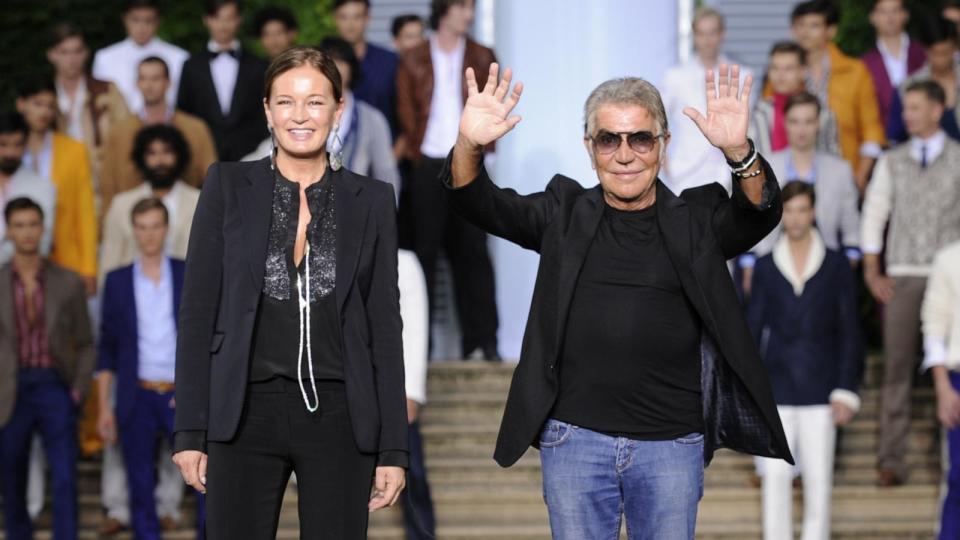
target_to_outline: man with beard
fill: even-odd
[[[137,187],[144,179],[131,157],[135,135],[146,126],[163,124],[175,127],[187,141],[190,152],[190,157],[182,174],[182,180],[191,186],[200,187],[208,168],[218,158],[210,129],[201,119],[176,108],[164,99],[172,83],[170,67],[161,57],[151,56],[142,60],[137,67],[137,86],[141,95],[142,108],[113,126],[104,147],[100,189],[102,209],[108,209],[113,197],[119,193]]]
[[[50,181],[39,176],[27,168],[21,166],[28,133],[28,128],[21,115],[15,112],[0,113],[0,207],[5,206],[8,201],[21,197],[30,198],[42,208],[44,216],[44,233],[41,240],[40,255],[47,256],[50,250],[55,206],[56,189]],[[14,251],[12,243],[6,237],[6,222],[0,219],[0,265],[4,264],[12,258]]]
[[[144,198],[153,197],[161,199],[169,213],[169,227],[165,248],[168,255],[174,258],[184,259],[193,215],[199,196],[199,190],[185,183],[181,178],[186,166],[190,161],[190,150],[184,137],[175,127],[161,124],[144,128],[135,136],[131,158],[145,181],[135,188],[117,194],[113,199],[104,219],[104,233],[100,259],[101,278],[109,271],[132,263],[136,255],[136,244],[129,216],[135,204]]]
[[[130,216],[137,203],[144,199],[153,197],[162,201],[168,216],[168,224],[164,251],[168,257],[181,260],[185,258],[192,219],[199,197],[199,190],[180,179],[190,159],[190,151],[184,138],[175,127],[159,124],[143,128],[134,138],[131,158],[145,181],[135,188],[116,194],[104,218],[104,233],[100,259],[101,283],[109,271],[132,264],[139,254],[139,250]],[[101,529],[101,534],[110,535],[117,533],[130,524],[131,517],[127,494],[127,485],[122,456],[115,443],[105,446],[102,478],[103,500],[108,516]],[[178,470],[168,457],[170,451],[162,448],[159,454],[159,483],[155,495],[160,525],[165,530],[176,529],[179,518],[183,489]]]

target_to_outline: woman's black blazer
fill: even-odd
[[[267,159],[251,162],[217,162],[209,168],[192,225],[180,312],[176,365],[175,450],[205,450],[206,441],[228,441],[234,438],[243,409],[248,378],[253,328],[263,284],[275,178]],[[341,319],[344,371],[349,414],[359,451],[379,454],[378,465],[407,466],[408,447],[397,267],[397,240],[394,195],[390,185],[343,170],[332,172],[336,209],[336,299]]]

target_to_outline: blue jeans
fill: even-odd
[[[545,424],[540,439],[544,497],[547,504],[553,540],[615,540],[619,538],[622,516],[626,516],[627,532],[629,540],[653,539],[660,540],[693,539],[699,502],[703,493],[703,435],[698,433],[667,441],[641,441],[606,435],[550,418]]]

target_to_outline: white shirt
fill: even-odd
[[[171,105],[175,104],[182,66],[189,56],[185,50],[155,37],[142,47],[129,38],[99,50],[94,57],[92,72],[94,78],[113,82],[122,94],[130,110],[135,111],[142,109],[143,105],[142,95],[137,87],[138,68],[141,61],[150,56],[160,57],[167,63],[170,74],[171,86],[167,93],[167,100]]]
[[[138,357],[138,378],[145,381],[162,382],[174,382],[177,333],[173,302],[174,291],[169,259],[164,256],[161,266],[161,278],[158,284],[144,274],[139,258],[133,265],[133,281],[137,319]]]
[[[895,57],[887,48],[883,41],[879,39],[877,41],[877,49],[881,56],[890,81],[894,88],[901,86],[900,85],[908,75],[908,53],[910,41],[907,33],[902,33],[900,48]]]
[[[57,81],[56,86],[59,109],[66,120],[66,132],[70,137],[80,140],[84,140],[83,123],[83,111],[87,96],[87,91],[86,78],[82,77],[74,95],[72,100],[67,91]]]
[[[441,49],[435,36],[430,37],[430,47],[434,78],[434,86],[427,125],[423,142],[420,149],[422,154],[430,158],[445,158],[456,141],[459,129],[459,121],[463,108],[462,84],[463,76],[463,65],[466,43],[465,39],[461,38],[452,52],[446,52]]]
[[[44,139],[40,152],[36,155],[28,149],[25,152],[22,161],[22,167],[31,170],[43,178],[53,181],[52,176],[52,163],[53,159],[52,146],[52,141],[53,135],[52,131],[48,131]]]
[[[210,61],[210,70],[220,106],[224,116],[228,115],[230,111],[239,68],[239,60],[232,54],[220,54]],[[216,42],[210,40],[207,45],[208,51],[216,53],[222,49]],[[239,40],[234,40],[229,47],[235,51],[239,50],[240,44]]]
[[[704,85],[706,69],[698,56],[693,56],[689,62],[671,69],[666,73],[661,91],[671,134],[666,163],[660,174],[668,187],[677,195],[686,189],[718,181],[727,191],[731,191],[731,173],[722,152],[710,144],[697,127],[695,123],[683,114],[684,107],[693,107],[702,113],[706,113],[706,94]],[[721,63],[731,64],[730,58],[722,56],[717,61],[717,69]],[[741,81],[752,72],[748,69],[741,67]],[[754,83],[754,88],[761,86]]]

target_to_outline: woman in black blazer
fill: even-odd
[[[264,108],[276,147],[273,156],[256,162],[216,163],[208,172],[191,230],[178,337],[176,381],[175,459],[187,483],[206,494],[208,539],[275,539],[282,498],[291,472],[297,472],[301,539],[365,539],[368,511],[394,504],[403,488],[408,455],[401,333],[397,280],[397,247],[393,188],[340,168],[335,155],[327,163],[326,140],[342,113],[341,82],[334,61],[313,48],[295,47],[275,58],[266,72]]]

